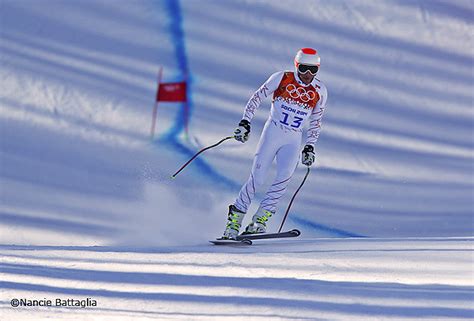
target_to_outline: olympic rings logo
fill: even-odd
[[[307,102],[316,98],[316,94],[313,90],[306,91],[306,89],[302,87],[297,87],[293,84],[288,84],[286,87],[286,91],[289,93],[290,97],[296,99],[300,98],[303,102]]]

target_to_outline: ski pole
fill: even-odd
[[[174,174],[170,177],[174,179],[180,172],[194,160],[198,155],[207,150],[213,148],[217,146],[226,140],[235,138],[233,137],[235,136],[229,136],[224,138],[215,144],[212,145],[205,148],[204,148],[197,153],[190,159]]]
[[[307,171],[302,182],[292,197],[290,202],[288,206],[282,222],[278,231],[278,233],[280,233],[282,229],[288,215],[289,211],[296,196],[304,184],[310,172],[310,168],[308,165],[307,170]]]

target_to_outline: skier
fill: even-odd
[[[302,140],[303,127],[309,123],[305,145],[302,151],[302,163],[307,166],[311,166],[315,160],[314,146],[319,136],[321,125],[321,120],[327,99],[327,90],[325,86],[320,80],[315,78],[320,65],[320,58],[316,50],[311,48],[302,48],[297,53],[294,60],[295,70],[275,72],[252,96],[245,107],[243,117],[235,131],[234,136],[236,140],[245,143],[249,137],[251,126],[251,121],[263,99],[273,94],[271,112],[262,132],[253,163],[249,179],[242,187],[236,200],[229,208],[227,224],[222,239],[228,239],[235,240],[239,232],[243,219],[258,188],[263,184],[274,158],[277,164],[277,174],[260,205],[251,222],[245,229],[244,234],[265,233],[267,220],[274,215],[278,201],[284,194],[287,186],[297,166]]]

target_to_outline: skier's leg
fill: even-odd
[[[260,205],[258,210],[252,218],[252,222],[247,227],[245,231],[247,233],[264,233],[266,230],[266,223],[271,216],[275,213],[278,202],[285,193],[290,180],[293,175],[298,163],[299,157],[299,143],[295,141],[295,143],[282,146],[277,153],[276,157],[277,161],[277,174],[272,185],[270,187]]]
[[[234,204],[237,209],[246,213],[259,187],[264,184],[268,172],[279,148],[278,141],[275,136],[273,125],[267,123],[262,134],[253,163],[251,173],[246,183],[242,187]]]
[[[253,163],[252,169],[249,177],[246,183],[242,187],[234,204],[236,208],[243,212],[247,212],[248,209],[254,197],[256,192],[260,186],[264,184],[266,176],[268,172],[275,157],[275,152],[272,147],[273,146],[262,144],[258,150],[255,156]]]
[[[243,185],[235,202],[235,203],[229,206],[228,221],[222,238],[235,239],[238,234],[242,221],[259,186],[263,184],[265,180],[267,172],[270,167],[278,149],[278,145],[275,145],[278,140],[272,139],[272,128],[269,129],[267,123],[262,134],[253,163],[253,164],[250,176],[246,183]]]
[[[276,157],[277,165],[277,174],[272,185],[270,187],[260,205],[263,209],[271,212],[275,212],[279,200],[285,193],[288,185],[296,169],[299,158],[299,151],[300,147],[299,144],[293,143],[295,144],[288,144],[281,147],[277,153]]]

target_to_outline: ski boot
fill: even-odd
[[[245,230],[242,234],[250,234],[265,233],[266,231],[266,223],[268,220],[274,213],[270,211],[259,208],[252,218],[252,222],[247,226]]]
[[[234,205],[230,205],[229,208],[227,225],[225,230],[221,239],[236,240],[239,233],[239,232],[245,213],[237,209]]]

